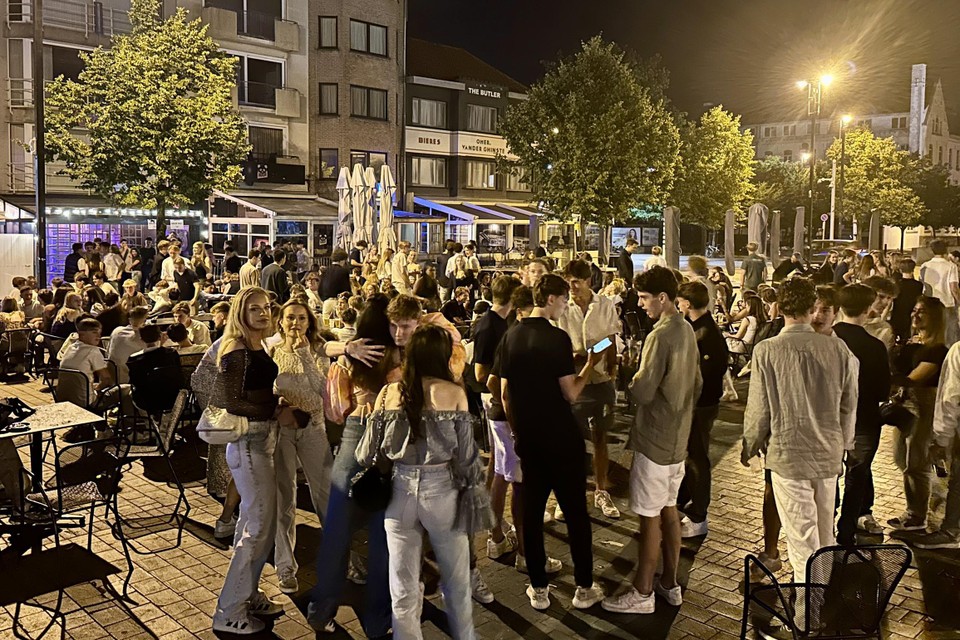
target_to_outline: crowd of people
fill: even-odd
[[[297,469],[302,467],[323,532],[307,619],[317,631],[332,631],[346,580],[366,585],[360,622],[367,637],[420,638],[424,533],[436,558],[451,636],[475,638],[471,600],[489,604],[495,598],[477,567],[474,536],[485,533],[482,551],[495,560],[512,553],[516,570],[530,576],[526,594],[535,610],[551,606],[550,579],[564,564],[545,553],[544,522],[565,521],[576,586],[572,606],[643,615],[683,602],[677,572],[682,539],[707,535],[711,488],[710,440],[721,402],[736,396],[731,373],[750,376],[741,460],[748,467],[759,455],[765,468],[762,563],[773,572],[782,566],[777,541],[783,531],[797,581],[805,580],[805,562],[818,548],[884,532],[873,514],[873,465],[885,424],[897,429],[894,460],[904,474],[905,510],[885,523],[890,530],[926,530],[934,468],[950,467],[946,518],[939,530],[918,537],[919,548],[960,548],[960,393],[960,353],[957,349],[958,264],[939,240],[931,244],[934,257],[920,265],[900,255],[829,252],[820,268],[808,268],[797,254],[771,272],[754,244],[749,245],[739,287],[700,256],[690,256],[685,272],[668,268],[659,250],[635,273],[631,238],[608,275],[584,255],[559,267],[544,253],[527,257],[517,272],[483,271],[474,246],[449,241],[437,262],[421,264],[407,242],[382,252],[362,241],[320,265],[299,245],[258,246],[243,260],[228,244],[220,264],[208,244],[194,243],[187,258],[175,236],[137,249],[124,242],[79,244],[50,290],[18,277],[0,312],[4,328],[35,327],[39,350],[54,349],[61,368],[82,372],[90,382],[86,406],[129,413],[129,389],[160,364],[195,359],[191,387],[199,402],[248,419],[249,431],[233,443],[208,447],[208,492],[224,501],[214,534],[233,539],[233,553],[213,619],[213,630],[249,635],[265,628],[260,616],[281,614],[283,607],[260,590],[261,571],[272,555],[282,593],[300,591],[295,549]],[[628,510],[639,517],[638,560],[632,583],[608,595],[594,578],[590,501],[600,518],[622,517],[611,495],[607,442],[622,391],[632,414]],[[376,508],[353,495],[354,482],[370,468],[393,480],[390,500]],[[0,477],[10,496],[17,495],[10,453],[0,446]],[[491,449],[488,466],[482,462],[477,435],[486,431]],[[351,542],[365,529],[367,554],[354,554]],[[66,436],[77,441],[97,435],[79,431]],[[558,506],[546,510],[552,492]]]

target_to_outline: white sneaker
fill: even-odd
[[[295,594],[299,589],[299,585],[297,577],[292,568],[285,568],[278,572],[279,588],[282,593],[287,594]]]
[[[257,616],[273,616],[283,613],[283,605],[277,602],[270,600],[263,591],[259,591],[248,601],[248,613]]]
[[[214,537],[217,539],[225,539],[234,537],[237,523],[237,517],[234,515],[229,522],[224,522],[219,519],[215,522],[214,533]]]
[[[235,619],[219,619],[214,616],[213,625],[213,630],[217,632],[222,632],[237,635],[249,635],[261,632],[265,629],[265,623],[258,619],[249,617],[245,615]]]
[[[540,588],[535,588],[531,585],[526,588],[526,594],[530,600],[530,603],[533,608],[537,610],[544,610],[550,607],[549,590],[549,586]]]
[[[555,507],[553,517],[555,521],[563,522],[565,518],[564,519],[564,514],[559,504]]]
[[[478,569],[474,568],[471,572],[471,587],[473,599],[482,604],[489,604],[494,602],[495,598],[493,594],[489,589]]]
[[[708,532],[708,525],[706,519],[698,523],[691,520],[685,515],[681,520],[680,524],[681,528],[681,538],[692,538],[706,535]]]
[[[547,557],[545,568],[545,573],[552,575],[560,572],[562,568],[562,562],[556,558]],[[516,570],[527,575],[529,573],[525,557],[518,554],[516,558],[515,565]]]
[[[599,508],[605,517],[616,519],[620,517],[620,512],[614,503],[608,491],[604,490],[597,490],[595,493],[595,507]]]
[[[884,529],[879,524],[876,520],[873,515],[870,514],[859,517],[857,523],[857,529],[871,535],[881,535],[884,533]]]
[[[601,604],[602,608],[607,611],[617,613],[642,614],[652,614],[655,610],[655,597],[654,593],[644,596],[640,594],[635,587],[631,586],[628,590],[617,596],[610,596],[604,599]]]
[[[662,597],[672,606],[680,607],[683,601],[681,587],[677,585],[669,589],[662,586],[660,580],[655,580],[654,585],[654,592]]]
[[[514,550],[516,547],[509,537],[505,535],[503,539],[499,543],[494,541],[492,537],[488,537],[486,547],[487,545],[487,556],[491,559],[497,559]]]
[[[518,547],[518,540],[516,528],[513,524],[508,523],[507,521],[503,521],[501,528],[503,532],[505,537],[510,540],[512,545],[516,548]]]
[[[574,607],[580,609],[586,609],[600,602],[604,599],[604,593],[601,587],[598,583],[594,582],[589,588],[577,587],[572,602]]]

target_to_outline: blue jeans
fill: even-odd
[[[419,588],[424,531],[428,535],[439,564],[444,599],[452,638],[456,640],[474,640],[476,636],[472,614],[470,571],[470,542],[467,533],[454,529],[459,493],[448,465],[411,466],[396,464],[393,476],[393,495],[386,512],[385,525],[390,556],[390,591],[393,601],[393,637],[397,640],[422,640],[420,617],[422,606],[422,594]]]
[[[363,469],[355,459],[355,451],[365,427],[359,418],[349,417],[346,422],[339,451],[333,463],[330,493],[317,562],[317,583],[313,591],[308,617],[313,626],[322,625],[335,618],[345,583],[351,543],[354,534],[366,524],[368,528],[368,581],[366,587],[364,609],[359,618],[364,631],[369,638],[387,634],[391,626],[391,607],[388,570],[388,554],[383,511],[373,513],[362,510],[349,497],[350,480]]]

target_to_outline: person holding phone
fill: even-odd
[[[585,438],[592,438],[594,450],[593,460],[595,488],[594,504],[607,518],[620,518],[620,512],[608,492],[608,477],[609,457],[607,445],[607,434],[613,425],[616,400],[615,381],[617,377],[618,359],[615,345],[616,335],[621,329],[615,302],[596,293],[591,288],[592,266],[583,260],[574,260],[566,267],[565,278],[570,287],[570,297],[567,307],[557,320],[557,326],[567,333],[572,344],[575,366],[582,367],[587,359],[588,352],[597,353],[597,365],[591,373],[588,383],[573,406],[574,415]],[[563,512],[558,507],[553,514],[556,520],[563,520]],[[604,346],[597,352],[593,348],[602,342]]]

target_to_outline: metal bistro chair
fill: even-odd
[[[747,555],[744,562],[744,606],[740,639],[746,639],[752,603],[781,623],[796,640],[809,638],[826,639],[881,638],[881,622],[890,599],[911,562],[912,554],[907,547],[899,545],[827,546],[814,553],[807,561],[807,582],[781,584],[755,555]],[[752,566],[761,570],[771,584],[751,584],[750,577]]]
[[[19,376],[26,377],[26,372],[30,370],[31,350],[31,337],[34,331],[30,328],[4,330],[0,335],[0,376],[9,381],[12,377]],[[18,373],[16,369],[22,366],[22,371]]]
[[[44,383],[48,389],[52,391],[58,373],[59,363],[57,356],[65,341],[62,337],[38,331],[31,338],[33,353],[32,361],[33,375],[37,377],[42,377]]]

